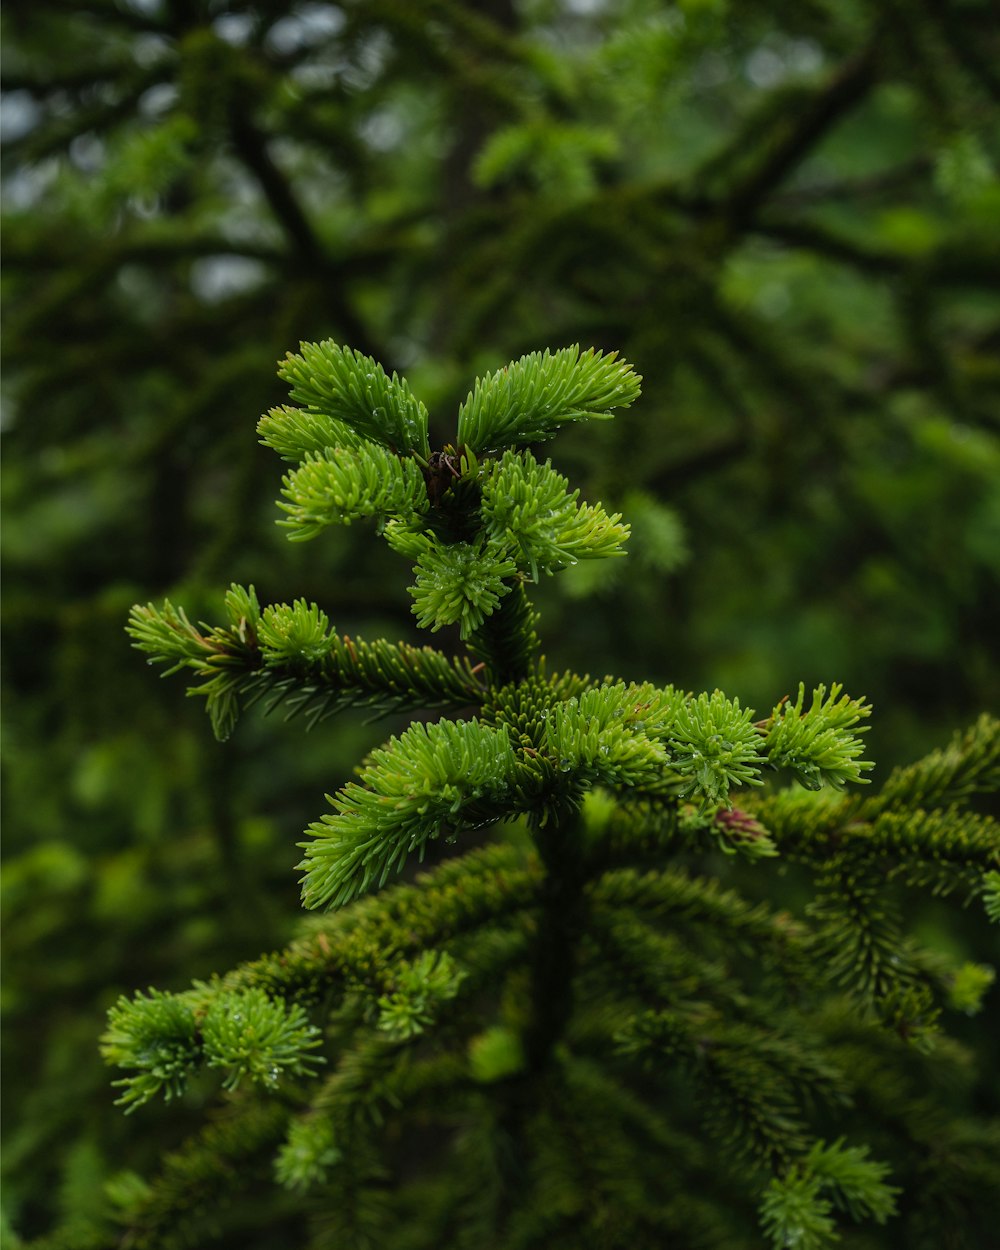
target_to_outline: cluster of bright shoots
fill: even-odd
[[[550,438],[567,422],[606,417],[638,397],[640,377],[615,355],[572,348],[528,355],[476,383],[459,412],[457,442],[431,453],[426,409],[395,374],[390,379],[375,361],[330,342],[306,344],[279,367],[300,407],[275,408],[259,422],[261,441],[298,466],[284,477],[282,508],[291,540],[311,539],[328,527],[372,517],[390,546],[414,563],[413,610],[423,627],[457,626],[470,654],[456,659],[434,649],[340,637],[317,604],[260,606],[252,588],[233,587],[227,597],[228,625],[197,628],[173,605],[136,607],[129,628],[138,646],[157,660],[196,671],[218,734],[227,735],[241,704],[265,696],[322,714],[353,704],[417,708],[437,705],[478,711],[478,716],[416,724],[370,756],[359,783],[349,783],[332,800],[334,811],[309,828],[314,840],[305,847],[303,898],[306,907],[341,905],[385,881],[432,838],[524,813],[538,814],[570,792],[580,795],[597,786],[652,797],[690,798],[703,805],[726,805],[731,787],[759,785],[766,770],[789,769],[810,789],[859,781],[868,767],[855,729],[871,710],[834,687],[782,700],[763,721],[718,691],[696,697],[677,689],[575,677],[543,678],[525,585],[577,562],[623,555],[629,528],[600,505],[583,504],[548,461],[539,462],[526,446]],[[762,831],[748,842],[760,856],[772,850]]]
[[[455,443],[431,451],[427,411],[405,382],[358,353],[326,341],[289,356],[280,367],[296,405],[272,410],[260,422],[261,441],[296,466],[285,475],[280,506],[291,539],[310,539],[330,526],[371,518],[391,547],[413,564],[412,605],[419,624],[433,631],[453,625],[466,646],[457,657],[431,647],[343,636],[315,603],[261,606],[252,588],[231,587],[225,625],[196,626],[172,604],[134,608],[130,630],[137,646],[169,669],[193,671],[219,737],[227,736],[241,708],[258,699],[318,718],[346,707],[443,711],[441,720],[416,723],[370,754],[359,776],[329,799],[332,809],[309,827],[303,862],[303,901],[310,908],[344,906],[384,883],[432,840],[523,816],[536,833],[568,808],[607,803],[659,805],[724,851],[754,859],[777,853],[765,827],[731,806],[731,790],[761,784],[766,773],[784,769],[809,790],[861,781],[867,768],[857,732],[871,709],[832,686],[782,699],[763,719],[720,692],[693,696],[679,689],[545,672],[526,589],[534,580],[582,561],[621,556],[629,531],[620,516],[581,501],[562,476],[528,450],[570,422],[606,417],[637,399],[640,379],[626,362],[591,349],[533,353],[478,381],[460,409]],[[320,1037],[299,1005],[288,1006],[235,976],[177,995],[141,994],[113,1009],[105,1056],[133,1073],[121,1081],[129,1110],[160,1092],[176,1095],[198,1063],[222,1069],[231,1088],[245,1077],[267,1087],[314,1070]],[[858,1211],[883,1219],[893,1206],[882,1167],[839,1144],[821,1146],[770,1195],[774,1210],[764,1221],[778,1243],[803,1186],[856,1195]],[[417,1035],[460,989],[465,973],[446,953],[427,952],[396,963],[378,999],[378,1029],[399,1043]],[[278,1165],[284,1179],[299,1185],[317,1179],[336,1152],[315,1115],[294,1127]],[[619,1038],[623,1050],[688,1044],[662,1013]],[[515,1042],[486,1033],[480,1043],[481,1080],[495,1080],[518,1062]],[[476,851],[462,861],[474,880]]]
[[[578,491],[569,492],[566,479],[523,448],[553,436],[564,422],[609,416],[614,408],[630,405],[639,393],[639,377],[615,356],[571,349],[528,356],[476,384],[459,413],[456,443],[436,452],[430,451],[427,409],[395,374],[390,380],[376,362],[330,343],[302,346],[301,355],[290,355],[280,370],[301,407],[273,409],[259,424],[263,442],[299,465],[284,481],[286,525],[293,540],[312,538],[328,526],[372,517],[392,548],[413,561],[416,581],[410,589],[419,625],[435,630],[455,623],[466,640],[513,590],[520,578],[563,569],[581,560],[623,555],[629,528],[601,507],[578,503]]]

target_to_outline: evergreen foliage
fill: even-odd
[[[564,423],[586,419],[611,417],[613,408],[628,407],[638,397],[640,377],[613,352],[606,356],[593,348],[581,355],[578,345],[552,353],[548,351],[530,353],[487,378],[478,380],[459,411],[457,441],[477,452],[495,451],[508,447],[521,447],[553,437]]]
[[[301,1195],[267,1185],[289,1112],[246,1079],[205,1133],[201,1163],[182,1163],[142,1207],[140,1173],[155,1173],[187,1133],[215,1070],[125,1119],[113,1104],[96,1044],[108,1006],[150,984],[174,989],[290,940],[297,904],[288,834],[319,818],[318,796],[404,721],[370,727],[367,716],[433,713],[506,725],[514,751],[546,751],[541,713],[596,684],[571,672],[535,677],[539,646],[571,669],[698,692],[719,686],[766,718],[778,695],[841,680],[878,709],[862,757],[879,764],[857,807],[827,787],[785,806],[733,786],[731,810],[682,799],[675,829],[644,794],[626,813],[609,788],[587,791],[588,865],[645,879],[669,832],[673,907],[710,911],[739,952],[743,925],[790,977],[799,954],[780,960],[782,925],[810,925],[811,867],[849,841],[867,891],[896,908],[895,926],[959,965],[954,976],[909,950],[893,1018],[931,1018],[912,997],[926,977],[956,1046],[878,1055],[871,1031],[834,1030],[870,1131],[823,1123],[821,1140],[867,1141],[908,1195],[884,1226],[840,1224],[841,1245],[925,1248],[995,1239],[998,996],[971,1018],[961,1002],[984,994],[987,912],[1000,916],[1000,875],[989,871],[998,740],[988,723],[893,777],[1000,700],[997,395],[998,28],[991,0],[787,3],[783,0],[435,0],[430,9],[393,1],[9,0],[3,7],[4,410],[3,661],[4,1152],[0,1242],[60,1228],[60,1244],[102,1244],[106,1208],[129,1209],[133,1242],[201,1244],[199,1227],[243,1250],[278,1250],[307,1242]],[[258,435],[290,471],[336,447],[411,455],[426,483],[433,538],[466,541],[430,500],[462,462],[435,423],[502,361],[576,342],[621,349],[643,375],[644,401],[624,421],[569,420],[553,449],[560,472],[631,525],[628,559],[565,558],[530,516],[505,553],[538,587],[504,575],[491,616],[431,581],[426,621],[450,617],[422,648],[395,550],[372,532],[408,537],[386,509],[290,547],[274,524],[274,460],[247,435],[247,415],[269,408]],[[762,1232],[725,1177],[696,1191],[654,1167],[664,1148],[710,1172],[713,1146],[664,1127],[596,1061],[570,1055],[537,1107],[552,1139],[522,1181],[562,1195],[558,1209],[524,1211],[515,1230],[522,1240],[578,1246],[580,1220],[628,1204],[631,1242],[760,1245]],[[217,693],[184,703],[123,650],[119,622],[132,602],[185,604],[189,621],[218,622],[218,589],[234,582],[260,592],[259,667],[248,672],[238,615],[184,673]],[[359,348],[365,383],[337,401],[370,425],[366,436],[274,384],[271,363],[295,343],[329,339]],[[492,908],[524,941],[538,866],[502,861]],[[462,1123],[470,1230],[494,1171],[488,1125]],[[457,1245],[451,1183],[422,1177],[406,1201]],[[444,882],[426,899],[449,917],[418,928],[432,950],[481,913]],[[516,1070],[521,1028],[497,1023],[469,1042],[486,1071]],[[359,707],[307,736],[243,712],[255,701],[309,721]],[[419,404],[393,386],[402,372],[435,415],[421,444]],[[241,727],[225,748],[208,741],[197,708],[205,703],[221,736]],[[822,901],[845,894],[844,862],[822,879]],[[642,1187],[669,1195],[669,1217],[640,1202]],[[233,1165],[253,1191],[225,1206]],[[374,896],[416,911],[406,884]],[[390,935],[405,961],[420,956],[404,928]],[[335,351],[317,404],[338,394]],[[314,945],[301,976],[330,972]],[[450,844],[430,837],[425,861],[433,866]],[[355,1219],[378,1222],[360,1187]],[[665,924],[647,879],[649,923]],[[681,884],[719,877],[717,895]],[[479,487],[500,462],[483,451]],[[208,1167],[218,1132],[229,1154]]]
[[[392,474],[365,479],[373,428],[363,416],[335,452],[300,441],[305,467],[340,462],[359,492],[330,522],[392,511],[383,536],[420,571],[446,566],[451,552],[475,551],[495,591],[455,580],[475,616],[422,612],[428,627],[461,623],[469,657],[337,637],[317,604],[261,606],[253,589],[230,589],[227,626],[197,628],[172,604],[134,608],[128,630],[150,660],[193,672],[217,730],[231,727],[239,696],[266,688],[288,701],[446,708],[459,719],[418,720],[373,751],[306,832],[302,903],[323,910],[287,948],[180,993],[143,992],[114,1006],[102,1047],[127,1110],[183,1095],[200,1069],[221,1069],[226,1116],[169,1158],[157,1176],[117,1187],[130,1245],[209,1245],[229,1223],[216,1204],[245,1190],[244,1161],[270,1151],[275,1185],[295,1194],[310,1218],[304,1245],[321,1246],[659,1246],[677,1235],[707,1246],[832,1247],[856,1225],[919,1227],[926,1199],[917,1181],[924,1151],[907,1083],[957,1061],[961,1053],[939,1030],[946,1011],[977,1012],[994,971],[928,950],[906,926],[898,886],[976,897],[994,914],[1000,825],[969,801],[994,790],[1000,723],[989,718],[869,796],[860,737],[871,706],[830,684],[780,700],[762,721],[735,698],[544,670],[529,608],[508,620],[501,647],[484,627],[544,569],[618,554],[628,531],[599,507],[579,504],[561,476],[508,444],[537,438],[539,382],[513,387],[516,365],[475,383],[478,456],[450,449],[447,477],[436,479],[425,447],[384,453],[419,472],[423,498],[386,494]],[[337,429],[372,373],[370,360],[324,343],[339,372],[325,399],[289,374],[318,424],[288,414],[286,430]],[[557,359],[561,392],[596,406],[592,354],[531,358],[533,370]],[[803,899],[794,916],[759,898],[777,867],[803,872]],[[457,849],[409,884],[386,884],[439,838]],[[729,857],[755,867],[731,889],[717,879]],[[883,1107],[870,1106],[872,1085],[887,1081]]]
[[[427,409],[411,395],[407,384],[395,375],[388,379],[380,364],[358,352],[343,348],[329,340],[319,344],[302,343],[300,356],[289,353],[279,369],[279,376],[289,384],[292,397],[310,414],[320,414],[326,420],[400,453],[428,452]]]

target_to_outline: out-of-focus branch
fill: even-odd
[[[303,259],[315,262],[322,259],[323,250],[315,233],[289,183],[269,152],[266,140],[246,113],[238,104],[232,107],[230,119],[230,132],[235,152],[241,161],[254,176],[275,216],[286,232],[295,249]]]
[[[815,148],[829,130],[864,98],[877,80],[875,48],[870,45],[843,63],[817,92],[805,98],[796,113],[787,112],[778,118],[771,139],[762,143],[763,154],[751,169],[739,178],[724,197],[721,207],[732,231],[745,228],[768,197]],[[752,117],[742,136],[745,141],[754,128]]]
[[[925,276],[945,285],[952,285],[994,288],[1000,281],[1000,250],[976,249],[944,244],[923,255],[916,256],[877,247],[848,237],[815,222],[763,216],[752,223],[751,232],[849,264],[863,272],[874,274],[899,274],[919,270]]]

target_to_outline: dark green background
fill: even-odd
[[[725,691],[765,711],[800,682],[838,680],[876,704],[870,748],[881,775],[1000,701],[1000,404],[999,24],[988,0],[782,0],[392,2],[325,4],[8,1],[5,6],[4,807],[6,1221],[25,1238],[102,1208],[101,1183],[126,1165],[143,1170],[192,1122],[183,1109],[155,1107],[128,1122],[115,1109],[96,1047],[107,1005],[136,986],[176,987],[282,942],[297,918],[296,839],[362,752],[389,732],[352,714],[313,733],[250,717],[224,748],[176,682],[160,686],[121,631],[129,604],[168,596],[214,621],[229,581],[254,582],[262,601],[315,598],[343,631],[413,638],[405,565],[359,528],[291,546],[273,525],[281,467],[253,433],[260,412],[285,398],[273,364],[300,341],[332,337],[401,370],[431,409],[435,443],[445,442],[472,378],[528,350],[576,343],[620,350],[645,377],[643,399],[614,422],[573,430],[551,447],[555,462],[588,496],[636,520],[628,565],[553,580],[539,589],[545,647],[553,665]]]

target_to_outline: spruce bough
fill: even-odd
[[[261,605],[252,587],[231,587],[223,625],[195,625],[172,603],[135,607],[129,626],[135,645],[173,672],[187,669],[221,739],[256,700],[319,720],[348,707],[435,713],[376,749],[307,831],[301,867],[303,905],[318,912],[290,947],[179,994],[143,992],[114,1006],[103,1046],[127,1110],[181,1094],[200,1068],[221,1069],[226,1113],[166,1162],[159,1178],[118,1186],[131,1245],[204,1244],[220,1205],[262,1162],[313,1211],[315,1246],[659,1247],[665,1245],[830,1247],[855,1222],[891,1222],[901,1187],[872,1141],[901,1158],[923,1063],[934,1063],[943,1009],[976,1010],[993,977],[989,967],[951,964],[907,934],[898,900],[904,886],[979,899],[996,919],[1000,886],[997,824],[975,808],[976,795],[998,788],[999,726],[987,716],[950,746],[867,792],[861,736],[871,708],[833,683],[780,698],[763,718],[726,696],[548,671],[539,655],[530,585],[579,561],[623,557],[630,529],[620,516],[588,502],[531,449],[570,422],[607,418],[638,399],[640,378],[612,352],[535,352],[476,382],[460,411],[454,444],[431,450],[426,409],[404,382],[358,352],[327,342],[304,345],[279,367],[294,401],[260,420],[260,439],[291,465],[283,480],[280,521],[294,542],[367,519],[413,568],[413,611],[421,628],[457,627],[462,652],[341,635],[318,604]],[[810,882],[810,903],[796,916],[761,901],[774,867]],[[403,884],[396,875],[444,838],[456,854]],[[897,1097],[879,1122],[875,1092],[891,1072]]]

